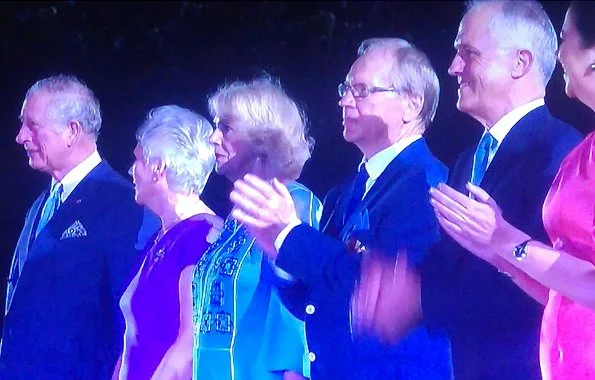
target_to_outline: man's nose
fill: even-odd
[[[355,99],[353,95],[351,90],[348,90],[340,99],[338,103],[339,106],[343,108],[349,106],[354,106],[355,104]]]
[[[452,76],[456,76],[460,74],[461,73],[464,66],[464,63],[461,57],[457,54],[453,59],[448,69],[448,74]]]
[[[219,144],[220,144],[222,135],[221,131],[217,128],[213,131],[213,132],[209,138],[209,142],[214,145]]]
[[[28,137],[28,128],[27,128],[23,125],[22,125],[19,130],[18,134],[16,136],[15,141],[19,144],[24,144],[24,143]]]

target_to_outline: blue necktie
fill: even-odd
[[[56,182],[52,188],[43,208],[37,227],[35,234],[36,238],[57,210],[61,203],[61,196],[63,192],[63,188],[62,183]]]
[[[472,173],[471,178],[471,183],[475,185],[479,186],[484,176],[488,166],[490,152],[496,147],[497,142],[493,136],[489,132],[485,132],[480,141],[474,156]]]
[[[345,216],[345,220],[349,219],[349,218],[357,206],[361,201],[364,195],[367,181],[369,177],[369,175],[363,163],[360,167],[355,179],[354,183],[352,196],[347,206]]]

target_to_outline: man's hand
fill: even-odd
[[[352,299],[352,317],[354,334],[371,334],[377,336],[383,342],[392,344],[399,342],[422,318],[420,282],[418,274],[408,266],[406,252],[400,251],[397,259],[384,257],[370,253],[366,254],[362,263],[361,279],[354,292]]]
[[[488,262],[496,266],[498,259],[497,253],[512,242],[521,243],[526,235],[512,226],[503,218],[501,210],[493,199],[481,188],[470,184],[466,185],[474,200],[444,184],[440,184],[437,188],[431,189],[431,202],[435,210],[439,223],[448,234],[464,248]]]
[[[257,243],[264,251],[270,259],[274,261],[278,255],[274,244],[277,237],[284,228],[291,224],[300,224],[297,215],[294,203],[288,190],[283,184],[276,179],[272,180],[272,185],[253,175],[247,174],[243,179],[237,180],[234,184],[234,189],[229,196],[234,205],[231,216],[245,225],[251,235],[255,237]]]

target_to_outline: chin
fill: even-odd
[[[138,188],[135,188],[135,202],[140,205],[144,205],[145,204],[143,198],[142,194],[138,191]]]
[[[471,105],[469,101],[465,101],[465,99],[460,97],[457,103],[457,109],[461,112],[468,114],[471,114],[473,110],[473,106]]]
[[[215,172],[220,175],[225,175],[225,165],[221,165],[217,164],[215,166]]]
[[[565,91],[565,92],[568,97],[573,99],[577,97],[573,87],[572,87],[570,83],[566,82]]]
[[[344,140],[349,143],[353,143],[357,140],[356,136],[352,136],[354,135],[349,133],[344,132],[343,135]]]
[[[349,127],[345,126],[343,130],[343,137],[345,141],[352,143],[356,141],[359,137],[359,132],[356,127]]]

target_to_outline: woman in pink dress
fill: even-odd
[[[530,294],[541,286],[550,292],[543,316],[540,347],[540,359],[543,379],[595,379],[595,132],[588,135],[564,160],[546,198],[543,209],[544,224],[551,241],[551,246],[540,243],[508,223],[502,216],[497,204],[480,188],[469,184],[468,189],[475,197],[475,201],[443,184],[432,190],[432,200],[440,222],[447,233],[468,250],[512,276],[528,276],[536,281],[523,281],[523,290]],[[562,41],[557,55],[564,70],[567,96],[576,98],[595,111],[595,2],[571,2],[560,34]]]
[[[136,134],[138,143],[134,151],[135,161],[130,171],[134,180],[136,201],[152,210],[161,220],[161,229],[153,237],[142,252],[142,265],[122,296],[120,304],[126,323],[123,351],[112,378],[121,380],[176,379],[191,379],[193,331],[192,317],[191,272],[205,251],[218,234],[218,228],[222,223],[202,201],[200,195],[214,166],[214,151],[208,140],[213,128],[205,118],[189,110],[176,106],[164,106],[153,109]]]

